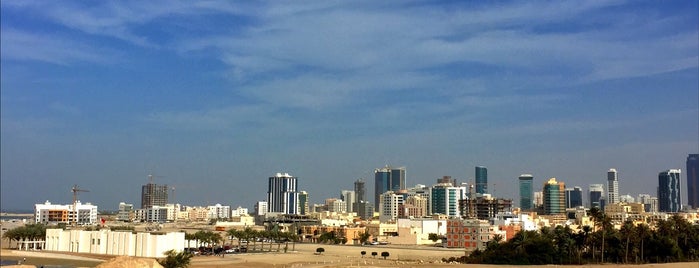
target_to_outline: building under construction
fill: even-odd
[[[165,206],[168,202],[168,185],[158,185],[153,183],[149,183],[142,186],[141,203],[141,208],[143,209],[150,208],[154,206]]]
[[[494,217],[498,213],[511,211],[512,203],[512,199],[493,198],[486,196],[480,196],[472,199],[470,198],[459,200],[459,207],[461,210],[461,215],[468,218],[472,218],[472,216],[480,220],[489,220]],[[472,215],[471,217],[467,217],[467,215]]]

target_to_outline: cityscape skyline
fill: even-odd
[[[656,194],[659,171],[685,168],[687,155],[699,153],[699,5],[696,1],[656,2],[595,1],[519,2],[390,2],[377,4],[348,2],[284,3],[179,2],[164,4],[149,2],[66,2],[0,1],[0,210],[23,210],[48,200],[54,203],[72,203],[71,185],[90,191],[80,193],[79,199],[113,210],[121,202],[137,204],[149,174],[159,175],[155,183],[173,187],[172,202],[196,205],[223,203],[248,207],[265,199],[268,177],[280,171],[298,176],[298,190],[307,191],[310,204],[339,196],[342,189],[353,189],[353,182],[362,177],[366,183],[365,199],[374,204],[374,170],[385,165],[407,167],[404,188],[419,184],[429,185],[446,175],[461,183],[475,181],[474,166],[487,166],[487,193],[519,200],[518,175],[533,174],[534,191],[553,176],[571,187],[607,183],[607,169],[614,168],[619,171],[618,195]],[[681,187],[681,200],[688,200],[685,187]]]

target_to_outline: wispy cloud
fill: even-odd
[[[62,65],[69,65],[76,62],[106,63],[114,61],[118,53],[111,50],[101,51],[97,48],[70,39],[66,37],[48,34],[31,33],[7,27],[3,27],[0,39],[3,42],[1,47],[3,59],[16,60],[26,60],[39,61]]]

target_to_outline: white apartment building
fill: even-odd
[[[268,211],[268,202],[266,201],[258,201],[255,205],[255,215],[260,216],[264,216]]]
[[[210,219],[226,219],[230,218],[230,210],[231,212],[230,206],[226,206],[219,204],[217,204],[213,206],[208,206],[208,214],[207,218]]]
[[[331,212],[340,213],[344,213],[348,212],[347,207],[347,203],[344,201],[340,199],[334,199],[336,200],[332,200],[328,205],[328,210]]]
[[[98,223],[97,217],[98,211],[98,207],[89,203],[83,204],[78,200],[74,208],[73,204],[67,205],[51,204],[48,200],[43,204],[35,204],[35,223],[52,224],[64,223],[68,224],[77,223],[77,225],[93,225]]]
[[[122,202],[119,203],[119,208],[116,219],[118,221],[130,222],[134,220],[135,218],[134,204],[129,204]]]
[[[168,221],[168,209],[165,207],[153,206],[149,208],[141,209],[136,210],[136,220],[140,222],[163,223]]]
[[[399,214],[399,208],[403,203],[403,196],[396,194],[392,191],[388,191],[380,195],[379,213],[380,212],[379,218],[380,222],[394,222],[398,218]]]
[[[238,217],[242,216],[249,215],[248,210],[247,208],[243,208],[239,206],[235,209],[232,209],[231,212],[231,217]]]

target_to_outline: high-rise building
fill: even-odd
[[[478,166],[476,167],[475,168],[475,177],[476,193],[479,194],[486,194],[488,193],[487,189],[488,183],[487,168],[483,166]]]
[[[341,199],[345,202],[346,206],[345,211],[348,212],[356,212],[356,211],[353,205],[356,203],[356,195],[355,191],[347,190],[342,190],[341,193]]]
[[[565,184],[562,182],[557,182],[555,178],[551,178],[544,184],[543,189],[544,213],[548,215],[556,214],[560,214],[565,212],[565,197],[564,199]]]
[[[693,208],[699,208],[699,154],[689,154],[686,161],[687,190],[688,196],[688,204]]]
[[[379,204],[381,194],[382,194],[388,191],[397,191],[405,189],[406,177],[406,171],[405,167],[393,168],[389,166],[385,166],[384,168],[375,169],[375,188],[374,194],[375,204]],[[379,207],[376,207],[376,208],[378,212]]]
[[[367,201],[359,201],[357,204],[357,214],[361,219],[365,220],[372,219],[374,214],[374,208],[373,204],[372,204]]]
[[[532,209],[533,203],[533,176],[529,174],[523,174],[519,176],[519,184],[520,206],[521,210],[527,211]]]
[[[356,197],[356,200],[357,202],[362,201],[366,201],[366,198],[365,194],[366,192],[365,187],[365,183],[363,179],[361,178],[354,182],[354,189]]]
[[[465,199],[467,195],[466,187],[462,186],[457,187],[452,185],[451,183],[440,183],[433,186],[431,190],[431,207],[430,211],[434,214],[442,214],[451,217],[457,217],[461,216],[459,206],[459,200]]]
[[[535,208],[539,208],[543,207],[543,192],[541,191],[538,191],[534,192],[534,201],[533,199],[534,206]]]
[[[604,192],[604,188],[603,184],[590,184],[589,187],[589,205],[591,209],[593,207],[602,208],[601,200],[603,196]]]
[[[658,210],[661,212],[679,212],[681,208],[681,198],[680,177],[681,171],[678,169],[671,169],[659,173],[658,180]]]
[[[292,176],[287,173],[277,173],[274,177],[269,177],[268,190],[268,212],[274,212],[286,214],[298,214],[298,196],[297,177]]]
[[[300,191],[298,197],[299,215],[307,215],[309,212],[309,197],[307,192],[305,191]]]
[[[607,203],[612,204],[620,203],[619,202],[619,197],[618,180],[617,173],[616,169],[612,168],[607,173],[607,192],[608,194],[607,199]]]
[[[400,206],[404,203],[403,195],[397,194],[392,191],[387,191],[381,195],[380,203],[379,208],[380,206],[380,212],[379,216],[380,222],[387,222],[394,221],[398,218]]]
[[[582,206],[583,202],[582,201],[582,191],[580,187],[576,186],[573,188],[566,188],[565,191],[565,200],[566,208],[574,208]]]
[[[168,185],[160,185],[154,184],[151,179],[149,183],[142,186],[141,203],[141,209],[149,208],[155,206],[165,206],[168,202]],[[152,179],[152,174],[148,176]]]

